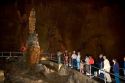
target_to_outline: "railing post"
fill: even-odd
[[[23,53],[22,51],[23,57],[25,57],[24,51]]]
[[[10,53],[10,58],[11,56],[11,51]]]
[[[3,51],[2,53],[2,58],[3,56]]]
[[[51,56],[53,56],[51,52],[50,57],[51,61],[53,57]]]

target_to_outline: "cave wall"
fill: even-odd
[[[122,54],[120,50],[122,45],[120,45],[120,36],[121,36],[117,30],[119,30],[120,32],[119,27],[122,29],[121,30],[124,29],[120,27],[121,26],[123,27],[124,25],[120,25],[123,20],[122,18],[125,17],[122,15],[123,11],[117,4],[109,4],[101,2],[88,2],[84,1],[78,2],[77,3],[74,1],[56,1],[58,0],[52,1],[47,1],[49,0],[37,3],[36,7],[37,17],[37,30],[40,35],[39,36],[41,47],[45,50],[53,51],[58,50],[64,50],[66,49],[70,51],[76,50],[77,51],[81,51],[83,55],[87,54],[87,53],[95,56],[95,57],[99,55],[100,53],[104,53],[104,54],[109,56],[110,57],[120,55]],[[119,25],[117,21],[117,19],[119,21]]]
[[[36,14],[36,31],[39,35],[39,40],[41,48],[43,51],[52,52],[56,52],[57,50],[61,50],[63,51],[65,50],[74,51],[72,50],[81,51],[83,56],[88,53],[95,56],[95,57],[99,55],[97,54],[103,53],[109,56],[110,57],[120,55],[118,56],[122,56],[124,55],[125,45],[124,43],[125,39],[123,38],[124,32],[124,24],[125,12],[119,4],[115,2],[114,3],[110,2],[105,2],[105,0],[100,1],[90,0],[91,1],[86,0],[80,1],[82,0],[72,0],[74,1],[68,0],[52,0],[54,1],[48,0],[12,0],[13,2],[9,4],[5,4],[1,5],[0,10],[2,11],[0,14],[0,22],[1,26],[0,35],[0,47],[1,45],[0,51],[12,51],[19,50],[20,46],[25,43],[27,38],[28,32],[28,20],[30,9],[35,6]]]
[[[0,30],[1,28],[0,33],[0,44],[1,48],[0,46],[0,51],[3,51],[16,50],[16,47],[19,47],[19,38],[18,40],[20,33],[19,35],[20,30],[19,26],[20,24],[18,20],[20,19],[17,18],[18,16],[16,12],[16,8],[12,5],[8,5],[0,7],[0,12],[1,10],[0,17]]]
[[[20,51],[20,49],[21,47],[26,45],[26,43],[28,32],[28,23],[29,13],[32,7],[31,1],[27,0],[9,0],[11,1],[5,0],[1,0],[0,7],[0,26],[1,24],[0,30],[1,28],[0,33],[0,49],[1,53],[2,51],[6,52],[10,51],[14,52],[12,51]]]

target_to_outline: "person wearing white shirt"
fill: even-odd
[[[107,56],[103,56],[104,62],[104,68],[103,66],[104,73],[105,79],[106,77],[107,82],[112,82],[110,74],[109,75],[111,67],[110,64],[109,60],[105,57]]]
[[[80,67],[80,59],[81,55],[80,57],[80,52],[78,52],[77,59],[77,68],[79,71]]]
[[[73,53],[71,57],[72,57],[72,67],[75,68],[77,67],[77,63],[76,58],[77,60],[77,54],[76,56],[75,51],[73,51]]]

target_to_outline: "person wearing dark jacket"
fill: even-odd
[[[103,79],[104,79],[104,74],[101,72],[100,71],[104,66],[103,60],[104,62],[103,55],[104,54],[100,54],[97,62],[98,71],[97,69],[99,77]]]
[[[117,59],[114,59],[112,60],[114,64],[113,65],[113,70],[115,77],[115,79],[116,83],[120,83],[119,76],[119,65],[116,60]]]
[[[104,59],[103,58],[103,54],[100,54],[99,57],[98,61],[98,65],[99,69],[102,69],[104,65],[103,63]]]

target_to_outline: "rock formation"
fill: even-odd
[[[34,64],[34,69],[32,70],[28,68],[24,67],[21,66],[23,65],[19,65],[23,63],[22,62],[16,63],[12,62],[11,64],[11,62],[6,66],[9,67],[7,70],[5,70],[6,74],[5,72],[5,79],[4,83],[98,83],[98,82],[92,79],[90,81],[90,78],[81,74],[77,71],[73,70],[69,68],[65,68],[64,64],[60,69],[60,71],[58,71],[58,64],[50,61],[44,61],[46,60],[42,61],[39,64],[35,65]],[[10,66],[12,67],[10,69],[9,65]]]
[[[27,60],[29,64],[29,65],[33,65],[38,63],[40,59],[40,47],[38,37],[38,35],[35,31],[35,26],[36,22],[35,11],[33,8],[30,13],[29,20],[29,33],[27,43],[28,46],[26,47],[28,48],[27,52],[28,56],[27,54]]]

